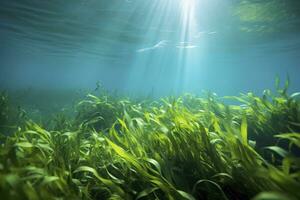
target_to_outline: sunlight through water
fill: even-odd
[[[193,51],[191,50],[198,47],[195,44],[195,36],[197,33],[197,23],[195,13],[196,4],[196,0],[181,0],[181,16],[180,14],[181,26],[180,41],[178,45],[176,46],[178,49],[178,61],[179,63],[177,76],[178,76],[176,85],[183,87],[179,89],[184,89],[187,84],[186,75],[190,74],[190,70],[188,66],[188,62],[190,62],[199,57],[199,56],[193,56]]]
[[[187,77],[188,75],[193,74],[193,70],[200,70],[201,68],[199,61],[201,60],[201,56],[203,49],[199,48],[198,41],[203,40],[199,36],[199,23],[197,20],[196,11],[199,1],[193,0],[177,0],[176,4],[170,0],[165,1],[156,1],[155,5],[149,8],[150,12],[146,16],[144,20],[147,27],[150,27],[145,34],[145,39],[152,38],[150,41],[143,42],[144,46],[142,46],[136,50],[136,57],[132,63],[132,70],[129,72],[127,85],[131,86],[136,85],[140,90],[142,82],[142,87],[151,87],[153,91],[158,89],[159,83],[163,83],[169,85],[175,93],[182,91],[186,86],[191,85],[191,81],[195,80]],[[168,66],[172,66],[172,70],[168,76],[166,76]],[[153,73],[155,78],[151,77],[151,80],[148,80],[147,73]],[[150,86],[146,84],[144,84],[149,82]]]

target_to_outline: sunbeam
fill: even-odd
[[[196,13],[197,4],[197,0],[177,0],[175,3],[174,0],[167,0],[163,1],[156,1],[148,8],[149,12],[146,13],[143,22],[143,27],[145,27],[144,40],[141,44],[141,46],[135,50],[137,56],[132,61],[131,65],[132,69],[129,73],[127,85],[132,88],[132,86],[136,85],[138,89],[151,87],[154,91],[158,89],[162,83],[170,85],[173,92],[180,92],[191,80],[186,79],[186,74],[192,70],[190,66],[196,66],[199,59],[201,59],[201,56],[193,56],[199,51],[197,41],[200,39],[196,37],[199,31]],[[155,74],[155,76],[147,76],[148,73]],[[171,65],[173,70],[171,70],[167,67]],[[166,76],[166,74],[171,74],[171,76]],[[143,83],[141,88],[139,83]],[[192,63],[194,65],[188,65]]]

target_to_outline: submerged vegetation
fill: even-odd
[[[150,199],[172,199],[176,200],[213,199],[236,200],[240,199],[269,200],[274,199],[293,200],[300,199],[300,109],[299,92],[289,95],[287,91],[288,81],[282,90],[277,82],[277,90],[274,94],[266,89],[261,97],[249,93],[238,96],[221,98],[213,93],[207,93],[204,98],[188,94],[178,97],[170,97],[159,100],[134,101],[129,99],[110,96],[107,92],[97,96],[91,94],[77,104],[74,119],[59,114],[51,123],[41,124],[25,117],[16,110],[12,113],[5,94],[1,94],[1,130],[2,134],[0,154],[0,195],[2,199],[48,199]],[[16,126],[13,134],[5,127]],[[13,125],[11,119],[16,119]]]

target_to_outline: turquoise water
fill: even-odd
[[[0,0],[0,84],[3,89],[93,89],[99,80],[105,88],[127,94],[153,94],[157,96],[187,92],[197,93],[203,90],[211,90],[221,95],[233,95],[243,92],[251,91],[260,92],[264,89],[273,87],[276,74],[284,80],[288,74],[291,80],[291,91],[300,90],[300,81],[298,77],[300,70],[300,3],[296,0],[243,0],[113,0],[109,1],[99,0],[69,0],[65,1],[55,0],[50,1],[26,0]]]

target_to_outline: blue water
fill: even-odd
[[[96,82],[100,81],[105,88],[127,94],[152,94],[160,96],[185,92],[199,93],[203,90],[210,90],[222,95],[233,95],[242,92],[253,91],[259,93],[266,88],[274,88],[274,80],[277,75],[283,80],[289,75],[291,82],[290,91],[300,91],[300,3],[296,0],[243,0],[109,0],[54,0],[50,1],[30,0],[0,0],[0,85],[2,89],[90,89],[95,88]]]

